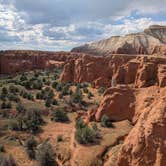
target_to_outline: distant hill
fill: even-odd
[[[88,44],[83,45],[79,47],[74,48],[70,51],[75,52],[89,53],[92,54],[99,55],[118,54],[159,54],[166,55],[166,26],[154,25],[153,25],[146,29],[142,32],[138,33],[134,33],[123,36],[115,36],[99,41]]]

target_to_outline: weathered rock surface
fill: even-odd
[[[65,64],[63,72],[61,76],[61,81],[67,82],[71,81],[72,82],[90,82],[94,84],[94,86],[103,86],[110,87],[113,79],[118,84],[132,84],[136,87],[147,87],[155,84],[163,87],[166,86],[165,78],[166,76],[166,58],[164,57],[146,56],[142,55],[138,56],[132,55],[134,56],[122,55],[113,55],[101,57],[95,56],[85,55],[80,56],[72,58]]]
[[[111,120],[115,121],[119,121],[127,119],[131,121],[134,115],[135,111],[135,106],[134,104],[136,99],[135,98],[134,89],[133,89],[126,87],[119,87],[117,88],[111,88],[106,91],[101,102],[99,107],[98,108],[95,116],[97,121],[99,121],[104,114],[110,117]]]
[[[73,52],[79,52],[88,53],[96,55],[102,55],[117,54],[155,54],[166,55],[166,26],[153,25],[153,26],[148,27],[150,28],[144,30],[144,32],[126,35],[124,36],[114,36],[108,39],[88,44],[72,49]]]
[[[0,74],[10,74],[18,72],[27,71],[35,69],[52,69],[56,67],[57,66],[63,66],[64,64],[70,56],[75,56],[80,55],[76,53],[64,52],[54,52],[38,51],[34,51],[22,50],[16,51],[12,50],[10,51],[1,51],[0,54]]]
[[[166,87],[160,88],[156,86],[152,86],[147,88],[143,88],[137,89],[139,88],[121,87],[120,86],[115,88],[110,88],[106,91],[100,104],[98,108],[95,116],[97,120],[100,120],[103,114],[105,114],[110,117],[111,120],[120,121],[126,119],[130,120],[135,125],[129,134],[126,138],[119,151],[118,159],[114,159],[117,163],[114,165],[123,166],[164,166],[166,162],[166,110]],[[107,161],[112,161],[112,155]]]
[[[165,156],[166,156],[166,109],[166,83],[165,85],[166,77],[166,58],[162,57],[148,56],[137,56],[117,55],[113,55],[102,57],[83,55],[83,56],[72,58],[70,60],[65,66],[61,77],[61,81],[88,82],[92,82],[96,86],[111,86],[111,81],[113,77],[116,80],[117,84],[126,84],[124,85],[119,85],[110,88],[106,91],[100,104],[96,111],[90,111],[88,112],[86,121],[90,121],[95,118],[98,122],[104,114],[108,115],[113,121],[119,121],[127,119],[131,121],[135,126],[126,138],[122,146],[119,150],[118,159],[111,159],[112,155],[108,161],[116,161],[115,165],[124,166],[164,166],[166,162]],[[125,85],[127,84],[133,84],[131,85]]]
[[[118,158],[117,165],[122,166],[130,165],[133,166],[164,166],[166,162],[166,108],[166,88],[163,88],[159,94],[155,96],[155,100],[152,102],[150,106],[145,107],[136,124],[129,134],[125,140],[125,141],[120,150],[119,156]]]

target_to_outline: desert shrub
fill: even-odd
[[[52,121],[61,122],[65,122],[69,121],[69,119],[66,113],[64,112],[62,108],[57,108],[57,109],[53,111],[51,115],[51,119]]]
[[[32,81],[31,83],[28,79],[27,81],[23,82],[23,86],[27,89],[31,89],[32,87]]]
[[[52,89],[48,92],[47,98],[52,99],[54,97],[54,93]]]
[[[83,92],[86,93],[90,92],[89,91],[87,87],[85,87],[84,89],[83,87]]]
[[[36,89],[41,90],[43,86],[43,82],[40,80],[36,80],[38,81],[33,82],[33,87],[32,85],[33,89]]]
[[[101,119],[101,123],[100,121],[102,127],[113,127],[113,125],[110,119],[107,115],[104,114]]]
[[[28,80],[27,76],[24,74],[22,74],[20,78],[21,83],[23,81],[24,81]]]
[[[76,130],[75,135],[75,139],[76,139],[78,143],[82,144],[86,144],[93,143],[95,141],[96,135],[94,130],[92,129],[87,125],[84,126],[86,127],[78,128]]]
[[[1,114],[3,118],[9,118],[10,114],[10,110],[6,109],[2,109],[0,114]]]
[[[34,96],[30,93],[28,93],[27,98],[29,100],[33,101],[34,100]]]
[[[90,98],[93,97],[93,94],[89,91],[87,95],[88,99],[92,99]]]
[[[98,90],[99,95],[100,94],[103,94],[104,93],[106,89],[104,87],[100,87]]]
[[[53,99],[52,101],[52,105],[58,105],[58,103],[56,99]]]
[[[9,95],[8,93],[8,98],[10,101],[19,102],[20,100],[20,98],[16,95],[12,93],[10,93]]]
[[[22,97],[27,99],[28,97],[28,92],[24,91],[22,93]]]
[[[9,109],[13,108],[12,107],[12,106],[11,102],[7,102],[6,104],[6,108]]]
[[[2,90],[2,94],[3,94],[7,95],[8,93],[8,91],[6,87],[3,87]]]
[[[46,82],[46,78],[44,78],[41,80],[45,83]]]
[[[6,109],[6,103],[4,102],[2,102],[1,107],[1,109]]]
[[[38,92],[36,95],[36,99],[37,99],[41,100],[43,97],[41,92]]]
[[[58,165],[55,160],[56,158],[56,156],[52,147],[50,143],[48,141],[43,143],[39,145],[38,145],[36,153],[36,158],[40,165],[41,166],[58,166]]]
[[[19,125],[17,120],[11,120],[9,123],[9,129],[15,131],[19,131],[20,129]]]
[[[52,88],[56,89],[56,87],[58,84],[55,80],[52,84]]]
[[[32,132],[33,133],[37,133],[35,132],[39,131],[40,127],[40,124],[41,126],[44,122],[42,118],[41,113],[39,110],[33,109],[35,110],[30,110],[26,112],[25,116],[23,117],[23,121],[26,127],[24,128],[27,130]]]
[[[19,92],[19,90],[17,86],[11,85],[9,87],[9,92],[15,94]]]
[[[50,99],[46,99],[45,104],[46,107],[51,107],[52,102],[51,101]]]
[[[35,154],[36,156],[35,152],[36,154],[35,150],[36,152],[37,142],[34,137],[31,137],[27,139],[25,143],[25,148],[29,158],[31,159],[35,159]]]
[[[0,166],[17,166],[17,165],[12,155],[6,156],[4,155],[0,157]]]
[[[19,102],[16,106],[16,109],[18,113],[25,113],[26,110],[24,106],[20,103]]]
[[[6,99],[7,95],[3,93],[0,94],[0,98],[2,101],[6,101]]]
[[[1,109],[11,109],[12,107],[12,106],[11,102],[2,102],[1,107]]]
[[[62,89],[62,85],[61,84],[57,84],[56,89],[57,91],[61,91]]]
[[[45,82],[45,85],[49,86],[51,83],[49,80]]]
[[[52,99],[54,96],[54,92],[51,88],[47,87],[45,89],[41,91],[41,93],[42,99],[46,99],[44,100],[48,99]]]
[[[76,129],[83,128],[86,126],[86,125],[82,119],[78,119],[76,122],[76,127],[75,125]]]
[[[58,135],[57,138],[57,142],[62,142],[63,140],[63,136],[62,135]]]
[[[95,122],[92,124],[92,128],[96,131],[98,130],[97,124]]]
[[[4,145],[0,144],[0,152],[5,152],[5,148]]]
[[[71,101],[75,103],[81,103],[82,101],[82,93],[80,89],[78,88],[76,88],[75,94],[74,92],[71,96]]]

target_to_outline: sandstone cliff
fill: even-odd
[[[161,88],[153,86],[146,88],[139,88],[141,89],[126,87],[127,86],[122,87],[118,86],[120,87],[112,88],[108,89],[104,95],[101,103],[97,110],[96,115],[96,119],[100,120],[101,116],[104,114],[108,115],[111,119],[116,121],[120,121],[124,119],[128,119],[135,125],[131,131],[124,141],[124,142],[119,150],[118,158],[117,159],[115,165],[122,166],[164,166],[166,162],[166,141],[165,143],[166,137],[166,101],[166,88]],[[109,162],[112,156],[110,154]]]
[[[62,73],[61,77],[61,81],[67,82],[71,81],[72,82],[91,82],[94,86],[98,87],[99,86],[103,86],[110,87],[113,79],[118,84],[131,84],[137,87],[147,87],[153,85],[158,85],[162,87],[166,86],[166,58],[150,56],[150,57],[142,55],[142,56],[115,55],[100,57],[87,55],[83,55],[78,57],[72,58],[67,62]]]
[[[130,165],[132,166],[136,165],[137,166],[164,166],[166,162],[166,157],[165,159],[166,153],[166,120],[166,88],[160,90],[161,92],[157,94],[154,94],[157,96],[153,96],[153,101],[150,102],[142,111],[142,113],[139,118],[136,124],[129,134],[125,140],[125,141],[120,150],[119,156],[118,158],[117,165],[122,166]],[[152,90],[151,93],[149,94],[152,94]]]
[[[61,81],[68,82],[68,81],[75,82],[91,82],[94,86],[99,87],[104,86],[109,87],[103,96],[102,100],[99,105],[99,107],[94,110],[89,110],[85,118],[87,122],[94,120],[100,121],[103,114],[106,114],[112,121],[120,121],[128,119],[134,126],[129,135],[125,138],[124,142],[118,145],[117,156],[115,160],[115,156],[110,154],[104,165],[111,165],[111,162],[114,161],[114,165],[119,166],[164,166],[166,162],[165,156],[166,156],[166,116],[166,58],[161,56],[137,55],[111,55],[102,57],[86,55],[80,55],[82,56],[71,58],[65,65],[61,77]],[[112,80],[115,80],[116,84],[111,88]]]
[[[12,73],[27,71],[35,69],[52,69],[56,67],[57,66],[63,66],[64,64],[70,56],[75,56],[80,55],[76,53],[64,52],[56,52],[38,51],[19,50],[18,51],[12,50],[10,51],[1,51],[0,54],[0,74],[14,74]]]
[[[96,55],[107,55],[111,53],[112,54],[157,54],[166,55],[166,26],[153,25],[153,26],[148,27],[150,28],[144,30],[144,32],[126,35],[124,36],[114,36],[105,40],[100,40],[102,41],[95,42],[88,44],[72,49],[73,52],[77,52],[90,53]]]

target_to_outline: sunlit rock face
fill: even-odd
[[[157,85],[162,87],[166,86],[166,62],[166,58],[162,57],[140,56],[117,55],[103,56],[102,57],[86,55],[80,55],[80,56],[72,58],[65,64],[61,77],[61,81],[64,82],[91,82],[95,87],[99,87],[103,86],[110,87],[114,78],[117,84],[132,84],[136,87],[140,88],[141,87],[147,87],[153,85]]]

